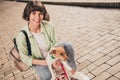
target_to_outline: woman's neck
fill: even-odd
[[[31,32],[38,33],[40,32],[40,24],[39,26],[35,26],[29,23],[29,28]]]

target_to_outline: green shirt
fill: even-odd
[[[32,66],[32,60],[34,59],[38,59],[43,58],[40,51],[39,47],[36,40],[33,35],[30,31],[28,26],[28,22],[25,26],[25,27],[22,28],[22,30],[25,30],[28,36],[31,46],[31,48],[32,56],[28,56],[28,52],[26,42],[25,35],[21,32],[20,31],[16,37],[16,40],[20,55],[22,61],[29,66]],[[48,51],[56,44],[55,33],[53,25],[49,22],[45,21],[42,21],[41,24],[42,34],[43,32],[45,39],[46,44],[47,42],[47,49]]]

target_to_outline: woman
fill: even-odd
[[[36,71],[37,72],[39,77],[40,77],[40,80],[50,80],[51,78],[51,74],[48,68],[47,63],[45,59],[47,55],[47,54],[52,47],[55,46],[56,42],[54,29],[53,25],[49,22],[49,16],[46,9],[44,5],[40,2],[39,3],[35,1],[30,1],[25,7],[23,14],[23,20],[24,18],[27,22],[28,21],[26,25],[21,29],[24,30],[25,30],[28,36],[30,41],[31,47],[32,56],[28,56],[28,53],[26,43],[25,37],[23,33],[21,32],[19,32],[16,38],[17,43],[19,52],[20,54],[20,56],[23,62],[29,66],[33,66],[33,67]],[[74,56],[74,52],[70,44],[66,43],[61,43],[63,44],[59,44],[58,46],[63,45],[65,46],[65,51],[70,54],[66,54],[68,55],[68,57],[72,55],[72,61],[71,59],[68,61],[70,64],[72,68],[76,69],[76,63],[75,65],[73,54]]]

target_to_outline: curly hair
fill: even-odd
[[[31,12],[38,11],[43,12],[44,15],[43,20],[45,20],[50,21],[50,17],[43,3],[41,2],[33,1],[29,1],[25,7],[23,14],[23,19],[26,19],[24,20],[29,21],[29,17],[31,13]]]

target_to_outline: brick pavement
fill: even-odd
[[[91,79],[92,80],[120,80],[120,67],[119,69],[120,63],[120,15],[120,11],[116,9],[106,9],[92,8],[76,7],[64,6],[46,5],[47,9],[51,16],[51,22],[55,25],[55,29],[58,42],[67,41],[65,42],[70,42],[73,46],[75,50],[76,59],[77,65],[79,70],[90,77]],[[31,69],[25,72],[21,72],[17,70],[14,66],[13,62],[10,60],[9,55],[8,56],[9,51],[13,45],[12,43],[12,39],[18,31],[25,23],[21,16],[22,16],[22,12],[25,5],[25,3],[10,2],[4,1],[6,2],[0,2],[0,80],[38,80],[37,74],[36,74],[34,70]]]

